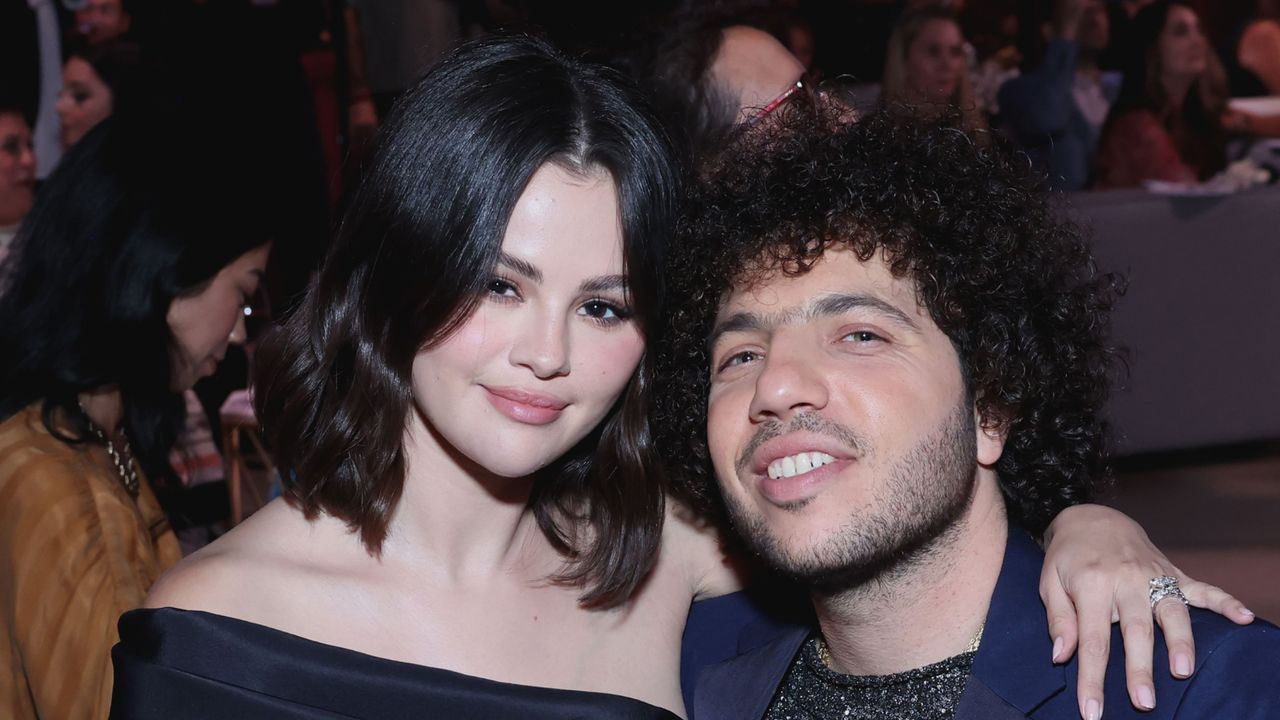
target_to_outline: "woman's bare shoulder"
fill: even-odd
[[[145,607],[169,607],[210,612],[257,622],[267,619],[281,598],[304,596],[298,593],[325,574],[324,553],[317,550],[326,543],[325,531],[280,500],[276,500],[212,543],[186,558],[159,579],[147,596]]]

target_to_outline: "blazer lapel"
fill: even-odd
[[[990,604],[982,642],[975,660],[972,674],[961,703],[963,707],[972,690],[972,702],[983,702],[983,712],[970,717],[1025,717],[1066,688],[1065,667],[1052,664],[1050,638],[1045,609],[1038,593],[1039,576],[1043,563],[1043,552],[1022,529],[1010,527],[1002,569]],[[997,699],[1015,715],[995,715],[993,699]]]
[[[702,674],[696,687],[692,717],[702,720],[747,720],[763,718],[796,653],[809,634],[808,628],[798,628],[788,632],[778,639],[727,661],[709,667]]]
[[[1007,703],[1004,699],[990,689],[981,681],[971,676],[957,706],[954,720],[1026,720],[1028,715]]]

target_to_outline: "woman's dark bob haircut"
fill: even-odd
[[[279,333],[265,341],[258,353],[258,411],[285,481],[286,498],[311,518],[322,512],[346,521],[373,554],[379,552],[405,479],[404,435],[412,407],[411,367],[417,353],[449,336],[471,313],[495,270],[508,219],[533,173],[550,162],[576,173],[606,170],[617,186],[630,297],[646,338],[657,327],[662,291],[658,269],[673,225],[679,174],[669,142],[651,111],[628,84],[612,71],[569,59],[539,39],[500,37],[464,45],[434,67],[396,105],[385,124],[370,167],[310,293]],[[546,537],[570,562],[558,580],[582,587],[584,605],[608,607],[626,601],[651,568],[660,538],[665,505],[663,484],[652,451],[645,406],[651,370],[646,358],[602,427],[534,481],[530,504]]]
[[[121,392],[124,428],[139,462],[163,501],[176,477],[168,459],[184,413],[181,397],[172,386],[171,352],[175,343],[166,317],[173,299],[201,292],[218,272],[243,254],[268,242],[240,177],[231,177],[225,154],[211,136],[171,120],[134,125],[113,116],[92,129],[67,153],[40,191],[0,272],[0,421],[39,400],[50,432],[69,421],[75,434],[65,440],[82,440],[89,430],[77,406],[78,393],[112,387]],[[64,423],[55,423],[53,413],[59,409]]]

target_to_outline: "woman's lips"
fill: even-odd
[[[555,421],[569,403],[553,396],[531,392],[515,388],[507,388],[482,386],[490,403],[500,412],[517,422],[533,425],[544,425]]]

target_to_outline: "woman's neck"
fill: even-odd
[[[383,557],[405,561],[421,571],[436,574],[441,582],[466,582],[472,579],[482,580],[495,574],[530,574],[542,580],[557,569],[547,562],[549,547],[529,506],[533,478],[503,478],[490,473],[456,451],[412,410],[405,438],[405,483],[389,527]]]
[[[123,406],[120,391],[114,388],[100,388],[78,394],[77,398],[81,408],[93,424],[107,434],[114,435],[120,431],[123,419]]]
[[[1163,86],[1168,96],[1171,108],[1176,115],[1181,112],[1187,96],[1195,80],[1195,76],[1173,75],[1165,74],[1162,79]]]

